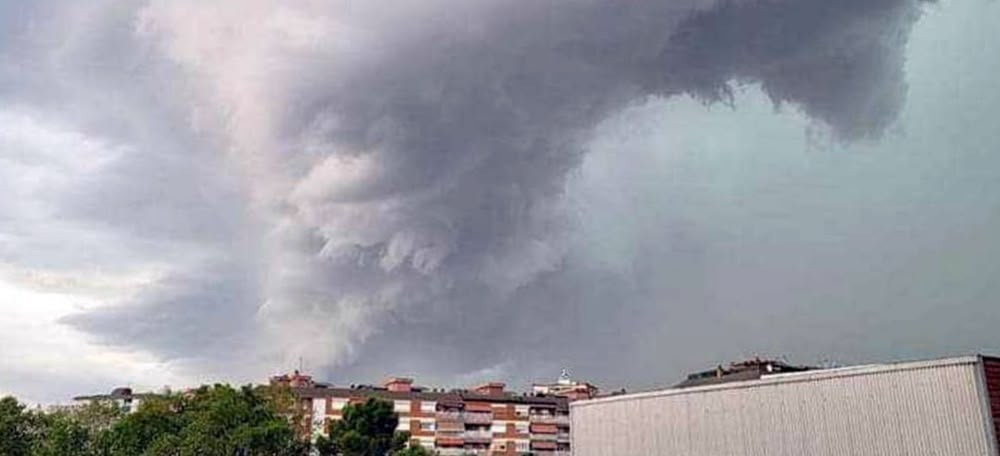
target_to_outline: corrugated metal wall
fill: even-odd
[[[848,456],[853,455],[992,456],[981,393],[976,388],[980,365],[975,361],[917,368],[789,377],[780,381],[768,380],[747,388],[746,384],[706,388],[680,393],[656,393],[574,403],[572,407],[573,451],[574,456],[662,455],[679,456]]]
[[[996,358],[984,358],[984,369],[987,388],[991,406],[991,411],[994,421],[995,434],[1000,439],[1000,359]]]

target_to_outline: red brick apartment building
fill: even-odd
[[[506,391],[504,383],[487,383],[470,390],[455,390],[431,389],[415,386],[410,378],[391,378],[381,386],[360,385],[347,388],[335,387],[314,382],[310,377],[297,373],[272,378],[272,384],[288,384],[300,400],[313,436],[324,435],[330,422],[340,419],[343,407],[348,404],[361,402],[373,397],[391,402],[399,416],[399,430],[411,432],[412,442],[436,451],[442,455],[516,455],[561,456],[570,454],[569,401],[597,394],[596,388],[589,384],[572,382],[564,375],[556,385],[535,385],[532,394],[518,394]]]

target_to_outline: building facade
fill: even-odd
[[[998,456],[997,434],[1000,430],[1000,359],[978,356],[938,360],[780,373],[759,372],[757,378],[572,402],[573,452],[574,456],[640,455],[711,456],[842,456],[895,455]],[[691,381],[713,376],[696,375]]]
[[[518,394],[506,391],[503,383],[488,383],[469,390],[453,390],[431,389],[415,386],[410,378],[391,378],[380,386],[360,385],[344,388],[314,383],[304,375],[297,374],[272,378],[272,383],[287,383],[299,400],[307,421],[307,430],[314,437],[325,434],[332,421],[341,419],[343,408],[349,404],[365,402],[370,397],[392,402],[399,417],[399,430],[410,432],[411,442],[436,451],[442,455],[509,455],[568,456],[570,452],[569,398],[542,394]]]
[[[534,384],[531,392],[537,395],[542,395],[564,397],[571,401],[595,398],[599,393],[598,388],[594,385],[587,382],[581,382],[572,380],[567,371],[564,369],[556,383],[546,384]]]
[[[140,404],[144,399],[156,395],[151,393],[134,393],[130,387],[120,387],[113,390],[108,394],[104,394],[79,396],[73,398],[77,405],[82,405],[88,403],[97,402],[97,403],[114,405],[118,407],[125,413],[132,413],[138,410]]]

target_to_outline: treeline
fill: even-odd
[[[346,406],[342,418],[329,428],[329,437],[321,437],[314,443],[302,438],[301,427],[306,425],[304,415],[291,392],[284,388],[261,387],[234,388],[227,385],[214,385],[183,393],[176,393],[144,398],[136,412],[126,414],[117,405],[94,402],[84,406],[45,412],[29,409],[10,396],[0,399],[0,456],[360,456],[426,456],[434,453],[419,447],[407,447],[408,433],[395,431],[399,420],[390,403],[373,399],[365,403]]]

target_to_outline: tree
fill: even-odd
[[[289,421],[290,417],[302,415],[291,413],[287,395],[264,388],[245,387],[237,389],[224,385],[214,385],[183,394],[170,394],[146,398],[135,413],[124,415],[119,408],[111,404],[92,403],[83,407],[49,413],[29,412],[13,398],[0,398],[0,456],[304,456],[309,454],[310,445]]]
[[[319,456],[336,456],[339,452],[338,448],[333,440],[326,436],[319,436],[316,440],[314,444],[314,448]]]
[[[31,456],[87,456],[95,454],[94,440],[90,431],[67,412],[57,412],[49,414],[38,414],[34,416],[37,430],[37,435],[33,442]]]
[[[434,452],[419,445],[412,445],[408,447],[400,450],[393,453],[392,452],[393,456],[433,456],[439,453]]]
[[[307,435],[311,434],[311,424],[306,417],[305,409],[301,407],[299,399],[292,390],[290,386],[284,385],[269,385],[265,386],[258,386],[253,390],[258,394],[272,407],[277,414],[285,418],[291,425],[293,430],[300,435]]]
[[[343,410],[343,418],[333,423],[329,430],[329,438],[324,438],[317,442],[317,448],[322,455],[363,456],[385,456],[404,449],[410,434],[396,431],[398,424],[398,417],[394,411],[392,403],[370,397],[366,402],[359,404],[349,404]]]
[[[106,402],[92,401],[84,405],[61,412],[56,412],[64,415],[71,420],[86,428],[92,434],[97,434],[103,431],[107,431],[125,415],[122,408],[115,404]]]
[[[224,385],[203,387],[189,394],[146,399],[136,412],[120,420],[110,431],[110,454],[115,456],[136,455],[177,456],[197,455],[212,456],[291,456],[308,454],[309,444],[298,437],[285,417],[279,415],[266,397],[251,387],[237,389]]]
[[[184,398],[177,396],[166,396],[162,397],[149,398],[142,402],[137,411],[124,417],[113,425],[104,438],[108,453],[112,455],[139,455],[145,452],[160,440],[171,436],[175,437],[184,427],[183,406]]]
[[[14,398],[9,396],[0,399],[0,455],[9,456],[28,456],[35,438],[33,420],[31,415],[25,412],[25,407]]]

